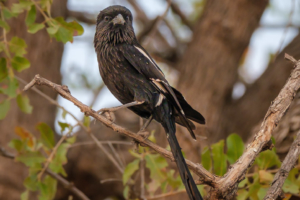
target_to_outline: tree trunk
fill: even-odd
[[[8,36],[9,41],[12,36],[17,36],[24,39],[27,44],[27,58],[31,63],[31,67],[23,72],[16,75],[29,82],[35,74],[39,74],[44,77],[57,83],[61,83],[60,66],[64,45],[54,39],[50,39],[48,34],[45,29],[40,31],[35,34],[28,34],[24,19],[26,17],[25,13],[16,18],[12,18],[9,22],[11,29]],[[12,100],[10,110],[6,118],[0,122],[1,131],[0,144],[2,146],[6,146],[11,139],[15,138],[14,129],[17,125],[23,127],[31,132],[35,133],[35,125],[39,122],[44,122],[53,127],[56,113],[56,107],[47,102],[32,90],[25,93],[30,97],[30,102],[33,107],[33,111],[30,115],[22,113],[18,107],[15,100]],[[23,185],[23,181],[28,174],[24,165],[7,159],[0,156],[0,199],[6,199],[15,200],[20,199],[20,195],[25,189]],[[54,0],[52,8],[52,16],[66,16],[67,10],[66,4],[68,0]],[[53,91],[46,88],[40,88],[45,93],[55,100],[57,94]],[[10,6],[17,1],[10,0],[4,3],[10,7]],[[41,15],[39,15],[36,20],[40,22],[44,20]],[[24,85],[20,83],[19,85],[20,91],[23,89]]]
[[[223,113],[226,106],[231,100],[232,89],[237,80],[239,63],[242,55],[249,43],[252,34],[259,24],[260,18],[268,2],[267,0],[257,0],[253,1],[243,0],[238,0],[233,2],[229,0],[219,1],[208,0],[205,6],[203,15],[195,26],[193,37],[179,64],[181,71],[179,90],[180,89],[188,101],[194,108],[202,113],[206,119],[207,125],[197,129],[199,130],[195,134],[208,136],[208,140],[211,142],[225,136],[226,132],[223,128],[226,120]],[[190,140],[188,145],[182,145],[188,148],[195,147],[199,147],[199,145],[191,145]],[[203,143],[208,141],[201,140],[197,143]],[[196,156],[195,151],[190,151]]]

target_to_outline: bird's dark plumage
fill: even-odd
[[[175,135],[176,130],[175,126],[175,122],[186,127],[189,131],[195,140],[195,136],[193,130],[196,126],[189,120],[202,124],[206,123],[202,115],[191,107],[186,101],[180,92],[170,86],[163,73],[155,62],[141,45],[137,41],[132,25],[132,17],[131,13],[127,8],[120,6],[111,6],[101,11],[97,19],[97,24],[94,44],[99,64],[100,73],[104,82],[116,98],[123,104],[127,104],[135,101],[142,103],[128,108],[143,118],[148,118],[151,116],[163,126],[167,134],[168,140],[183,182],[185,186],[190,199],[202,199],[200,194],[189,171],[181,152],[181,149]]]

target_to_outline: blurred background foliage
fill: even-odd
[[[198,140],[194,142],[183,128],[178,127],[178,138],[187,158],[195,162],[201,163],[206,169],[220,176],[225,174],[229,166],[237,160],[254,134],[271,102],[279,92],[289,75],[292,66],[283,60],[283,53],[289,53],[299,60],[300,56],[300,2],[296,0],[281,1],[275,0],[252,1],[178,0],[172,1],[169,8],[166,0],[108,0],[104,1],[88,0],[84,1],[74,0],[1,0],[0,32],[0,125],[1,129],[0,146],[16,154],[14,161],[0,156],[0,199],[50,199],[75,199],[79,198],[45,172],[49,170],[60,175],[73,184],[91,199],[178,199],[187,198],[174,164],[155,154],[147,148],[140,147],[134,151],[134,146],[129,139],[117,134],[82,114],[79,109],[47,88],[39,88],[23,93],[21,88],[35,76],[39,74],[55,83],[68,85],[73,96],[96,110],[105,107],[111,107],[120,104],[106,88],[101,80],[93,45],[96,17],[99,11],[110,5],[119,4],[126,6],[132,11],[134,18],[134,27],[138,39],[160,66],[171,84],[181,90],[188,101],[207,118],[207,125],[197,127]],[[299,94],[274,134],[275,149],[261,153],[243,181],[239,185],[236,199],[262,199],[300,127]],[[298,164],[290,173],[283,188],[286,199],[298,199],[300,194],[299,160]],[[115,113],[116,123],[138,132],[140,125],[140,119],[128,110],[122,110]],[[152,123],[148,130],[153,130],[150,139],[162,146],[166,146],[165,134],[158,124]],[[199,185],[202,194],[206,194],[210,188],[203,185]],[[88,135],[92,133],[95,137],[93,142]],[[167,8],[167,16],[161,17]],[[101,142],[96,144],[95,138]]]

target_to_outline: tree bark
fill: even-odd
[[[16,18],[12,18],[9,22],[11,29],[8,35],[8,41],[14,36],[22,38],[26,41],[28,47],[26,57],[31,63],[30,68],[16,75],[29,82],[35,74],[39,74],[59,83],[61,82],[60,67],[64,45],[54,39],[51,39],[45,29],[40,31],[35,34],[28,34],[24,19],[27,15],[25,13]],[[44,122],[53,127],[56,113],[56,107],[46,102],[38,95],[32,91],[25,94],[29,96],[31,105],[34,107],[32,114],[28,115],[21,112],[17,105],[15,100],[12,100],[10,110],[8,114],[4,120],[0,121],[1,132],[0,143],[3,147],[12,139],[17,137],[13,132],[16,126],[21,126],[33,133],[36,132],[34,127],[39,122]],[[20,195],[25,189],[23,185],[23,181],[27,175],[27,171],[23,164],[19,163],[0,157],[0,199],[9,199],[14,200],[20,199]],[[54,0],[52,8],[52,17],[62,16],[66,16],[67,10],[67,0]],[[54,91],[42,89],[46,94],[55,99],[57,95]],[[14,3],[18,1],[10,0],[4,3],[9,7]],[[43,20],[42,15],[37,15],[37,21],[42,22]],[[20,83],[20,88],[23,88],[24,85]]]

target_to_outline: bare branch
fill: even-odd
[[[115,131],[129,137],[145,146],[149,147],[166,158],[171,159],[169,160],[174,161],[174,158],[171,152],[153,143],[149,140],[122,127],[115,124],[89,107],[89,106],[85,105],[71,95],[65,87],[54,83],[37,75],[36,75],[34,79],[26,86],[25,86],[24,90],[28,89],[35,85],[44,85],[54,89],[57,92],[64,98],[72,102],[87,116],[91,116],[93,117]],[[209,172],[199,164],[196,164],[188,160],[185,161],[189,167],[195,174],[199,176],[203,183],[213,186],[215,185],[215,183],[219,178]],[[90,136],[95,137],[94,134]],[[100,144],[98,140],[96,141]]]
[[[173,1],[171,4],[171,8],[173,12],[179,16],[184,24],[189,27],[190,30],[193,30],[193,26],[192,24],[187,18],[181,11],[177,4],[176,5]]]
[[[293,169],[297,161],[300,154],[300,131],[299,131],[295,140],[291,146],[291,147],[279,170],[276,174],[272,183],[272,186],[270,187],[264,200],[270,200],[277,199],[277,197],[281,194],[282,190],[283,189],[281,189],[284,183],[284,182],[288,175],[291,169]]]
[[[155,20],[153,25],[147,34],[144,35],[148,37],[151,38],[152,38],[155,33],[156,33],[157,29],[158,28],[160,23],[166,16],[168,12],[172,2],[172,0],[167,0],[168,4],[166,9],[162,15],[157,17],[156,20]],[[145,45],[147,45],[146,43]]]
[[[67,14],[67,18],[68,17],[74,18],[79,21],[90,25],[94,25],[96,24],[96,20],[95,16],[92,15],[88,13],[73,11],[68,10]]]
[[[48,169],[46,169],[45,172],[53,178],[57,180],[60,183],[67,189],[70,191],[80,199],[85,200],[89,200],[89,198],[72,183],[69,182],[65,179],[59,175],[55,173]],[[15,155],[11,153],[6,151],[3,147],[0,146],[0,155],[7,158],[14,159],[15,157]]]

